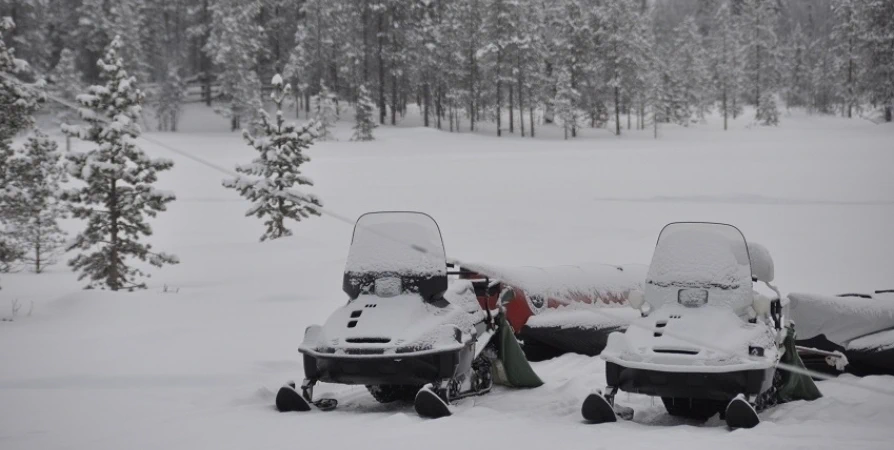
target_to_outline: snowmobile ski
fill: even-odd
[[[582,404],[581,412],[584,419],[591,423],[597,423],[616,422],[618,418],[625,420],[632,420],[634,413],[632,408],[622,406],[614,404],[612,395],[604,395],[600,390],[589,395]]]
[[[612,406],[604,396],[599,392],[588,395],[582,405],[581,412],[584,419],[591,423],[596,423],[617,422],[617,417]]]
[[[283,412],[303,412],[312,410],[309,402],[295,389],[294,385],[286,384],[280,388],[276,396],[275,404],[278,411]]]
[[[728,427],[733,429],[742,428],[752,428],[758,425],[760,422],[759,416],[753,406],[740,394],[729,403],[725,411],[725,419]]]
[[[314,401],[310,401],[303,395],[297,391],[295,383],[290,382],[280,388],[276,397],[276,407],[279,412],[303,412],[310,411],[314,407],[322,411],[328,411],[336,408],[338,403],[336,399],[326,398]]]
[[[431,385],[426,385],[417,392],[414,403],[414,409],[420,416],[430,418],[438,418],[450,416],[451,413],[447,402],[431,389]]]

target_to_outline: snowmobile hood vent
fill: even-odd
[[[673,347],[667,347],[663,346],[661,347],[655,346],[652,351],[656,353],[669,354],[695,355],[700,354],[700,350],[695,348]]]
[[[386,344],[391,342],[391,338],[383,337],[357,337],[355,338],[346,338],[345,341],[349,343],[362,344]]]

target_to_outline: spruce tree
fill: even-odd
[[[176,132],[178,123],[180,118],[181,107],[185,100],[186,92],[186,86],[175,67],[171,67],[162,81],[160,85],[160,89],[156,97],[155,108],[156,118],[158,122],[158,129],[161,131],[167,131]]]
[[[211,5],[212,17],[209,39],[203,49],[219,70],[218,77],[220,93],[223,103],[216,106],[215,111],[230,120],[231,132],[243,128],[243,118],[256,119],[256,114],[262,107],[260,96],[261,86],[257,71],[258,56],[262,51],[263,29],[256,24],[259,11],[259,2],[244,2],[240,0],[221,0]]]
[[[361,85],[358,90],[358,98],[355,107],[355,120],[354,133],[351,139],[353,141],[367,141],[374,140],[373,131],[377,126],[373,116],[375,105],[372,101],[365,86]]]
[[[302,152],[312,145],[316,132],[316,123],[312,122],[300,128],[285,122],[282,110],[283,101],[290,93],[290,86],[283,83],[282,77],[278,74],[272,78],[273,91],[271,97],[277,107],[276,117],[272,120],[264,110],[259,111],[260,124],[256,135],[243,131],[244,139],[260,154],[250,164],[237,166],[236,171],[242,175],[234,179],[225,180],[223,186],[236,190],[253,204],[245,215],[265,219],[266,229],[259,240],[275,239],[293,234],[286,226],[286,220],[300,221],[314,215],[320,215],[321,202],[316,196],[297,190],[296,185],[312,186],[313,182],[301,173],[300,166],[311,159]]]
[[[22,149],[17,149],[15,157],[11,161],[9,169],[11,173],[10,179],[16,191],[12,213],[8,218],[10,233],[22,253],[21,260],[36,272],[41,273],[47,266],[55,264],[59,249],[63,246],[65,234],[59,226],[58,221],[67,216],[67,206],[61,199],[61,184],[67,180],[56,143],[38,130],[35,130]]]
[[[335,94],[329,91],[325,83],[321,83],[321,88],[319,93],[313,97],[311,101],[314,114],[314,119],[318,125],[318,133],[316,138],[323,141],[334,139],[332,131],[338,118],[336,99]]]
[[[576,106],[580,96],[579,92],[571,86],[570,71],[565,69],[559,71],[557,82],[557,94],[553,103],[555,107],[556,114],[562,122],[564,133],[564,137],[567,141],[569,135],[577,127],[578,117]]]
[[[27,83],[19,80],[19,76],[32,76],[28,63],[15,57],[15,49],[6,47],[5,38],[16,26],[10,17],[2,17],[0,21],[0,106],[0,150],[10,151],[9,145],[12,139],[19,133],[32,127],[34,123],[33,114],[44,100],[43,88],[45,83],[40,79],[34,83]]]
[[[777,126],[779,123],[779,111],[776,99],[776,95],[769,91],[764,91],[761,98],[756,114],[756,118],[760,124],[767,126]]]
[[[725,3],[720,6],[715,16],[716,32],[712,39],[711,46],[712,50],[710,60],[713,70],[713,84],[715,92],[714,96],[719,103],[719,112],[723,116],[724,130],[728,130],[728,121],[730,116],[735,117],[738,113],[736,100],[740,94],[743,73],[741,61],[741,47],[739,43],[738,24],[731,12],[728,5]]]
[[[118,53],[122,41],[115,37],[98,63],[102,85],[90,86],[86,94],[79,96],[81,125],[63,126],[64,133],[92,143],[96,146],[88,152],[68,154],[70,175],[86,184],[66,191],[62,198],[72,203],[72,213],[75,218],[87,221],[86,227],[66,249],[82,251],[68,263],[75,270],[81,272],[78,280],[89,279],[88,288],[107,288],[114,291],[147,288],[140,278],[149,275],[129,263],[129,259],[134,258],[158,267],[179,262],[175,256],[153,251],[152,246],[140,240],[153,234],[145,218],[166,210],[166,205],[176,198],[173,194],[155,189],[153,185],[157,180],[157,172],[171,169],[173,161],[149,158],[136,144],[141,131],[139,123],[144,95],[136,86],[136,79],[128,74]]]

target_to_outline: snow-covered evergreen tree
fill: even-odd
[[[840,96],[842,103],[842,111],[848,118],[852,117],[854,109],[859,107],[860,102],[858,85],[861,75],[860,54],[862,43],[860,34],[866,28],[857,3],[853,0],[835,0],[832,4],[832,12],[836,20],[830,36],[834,46],[832,50],[835,58],[836,74],[841,83]]]
[[[779,123],[779,109],[777,105],[776,95],[769,91],[764,91],[760,100],[760,102],[756,111],[756,118],[762,125],[769,126],[777,126]]]
[[[728,130],[728,121],[730,116],[735,117],[739,112],[735,110],[740,106],[736,100],[740,94],[743,72],[738,22],[732,14],[728,5],[723,3],[716,13],[714,22],[716,31],[712,39],[710,60],[713,70],[713,83],[716,93],[715,97],[719,102],[719,111],[724,120],[724,130]]]
[[[361,85],[358,90],[358,96],[355,108],[355,118],[354,133],[351,140],[356,141],[365,141],[374,140],[373,131],[377,126],[373,116],[375,108],[375,104],[373,103],[365,86]]]
[[[336,95],[329,90],[325,83],[321,83],[320,92],[312,98],[311,103],[314,114],[314,119],[318,125],[318,130],[317,139],[325,141],[334,139],[332,131],[338,118]]]
[[[259,111],[260,119],[259,131],[255,135],[243,130],[244,139],[260,154],[249,164],[235,167],[240,177],[224,181],[223,185],[228,188],[235,189],[244,197],[253,203],[246,215],[265,219],[266,230],[259,240],[275,239],[292,235],[291,231],[286,227],[286,220],[300,221],[314,215],[320,215],[321,202],[316,196],[299,191],[296,186],[313,186],[312,181],[301,173],[300,166],[311,159],[302,152],[311,146],[315,137],[317,124],[312,122],[300,128],[285,122],[281,105],[290,92],[290,86],[283,83],[282,77],[278,74],[272,78],[273,91],[271,97],[277,107],[276,117],[272,120],[264,110]]]
[[[209,38],[204,50],[219,69],[218,79],[220,88],[220,96],[225,103],[216,106],[215,111],[231,120],[231,132],[243,128],[242,119],[247,118],[256,119],[256,113],[263,107],[260,96],[261,86],[257,71],[257,59],[262,50],[263,29],[258,26],[259,3],[239,0],[220,0],[211,6],[212,12],[212,19]]]
[[[159,91],[157,94],[155,104],[155,111],[159,130],[176,132],[178,123],[180,118],[181,106],[185,100],[186,92],[186,86],[179,74],[177,68],[171,67],[168,71],[166,77],[161,81]]]
[[[102,287],[113,290],[146,288],[139,278],[148,274],[128,263],[128,258],[135,258],[158,267],[179,262],[175,256],[153,251],[152,246],[141,240],[153,234],[145,218],[166,210],[166,204],[176,199],[173,194],[155,189],[153,185],[157,180],[157,172],[171,169],[173,161],[149,158],[138,146],[136,140],[141,132],[139,123],[144,95],[136,85],[136,79],[126,72],[123,60],[117,55],[122,42],[115,37],[98,63],[103,84],[90,86],[86,94],[78,96],[79,112],[83,125],[63,126],[64,133],[95,144],[95,148],[83,153],[68,154],[70,175],[86,184],[64,192],[63,199],[71,202],[73,217],[87,221],[86,229],[77,235],[67,249],[83,251],[68,263],[75,270],[81,272],[79,279],[89,278],[88,288]]]
[[[787,47],[785,64],[783,66],[785,70],[784,77],[785,101],[787,107],[803,107],[809,104],[811,81],[807,39],[798,23],[795,28],[789,40],[790,42]]]
[[[579,92],[571,86],[571,80],[570,71],[566,69],[559,70],[556,86],[557,94],[553,103],[555,108],[556,114],[562,122],[564,133],[564,138],[568,139],[569,135],[577,127],[579,118],[578,112],[576,106],[580,96]]]
[[[752,102],[759,107],[765,92],[775,90],[778,85],[779,74],[778,45],[776,30],[778,19],[777,3],[772,0],[745,0],[743,13],[745,21],[743,36],[745,44],[746,66],[746,74],[748,81],[746,88]]]
[[[43,88],[44,84],[43,79],[33,83],[20,82],[19,76],[27,76],[31,75],[28,63],[15,57],[15,49],[6,47],[5,37],[16,26],[10,17],[2,17],[0,21],[0,106],[0,149],[8,151],[11,140],[15,135],[33,126],[34,120],[32,115],[44,100]]]
[[[48,266],[55,264],[59,249],[63,246],[65,234],[59,226],[58,221],[67,215],[67,206],[61,199],[61,183],[66,182],[66,175],[56,143],[38,130],[34,130],[22,149],[18,149],[9,166],[11,174],[10,180],[16,189],[12,213],[7,222],[9,233],[22,253],[21,260],[39,274]]]
[[[703,120],[710,110],[713,100],[710,89],[711,83],[711,75],[708,69],[708,59],[694,17],[690,16],[685,19],[675,30],[674,50],[670,65],[671,75],[675,80],[674,86],[675,90],[674,95],[678,104],[677,114],[675,118],[679,123],[686,125],[694,120]]]
[[[887,122],[894,122],[894,50],[894,19],[894,1],[886,0],[865,0],[862,4],[862,19],[863,25],[860,38],[863,43],[863,54],[865,70],[862,83],[864,89],[873,104],[881,107],[884,111],[884,117]]]

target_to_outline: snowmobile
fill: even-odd
[[[601,356],[606,362],[607,390],[590,394],[582,404],[582,415],[587,421],[597,423],[616,421],[618,417],[632,420],[633,410],[614,403],[618,391],[659,396],[669,414],[703,420],[720,413],[730,428],[751,428],[760,422],[757,412],[781,400],[818,398],[819,393],[812,381],[777,369],[778,362],[800,363],[794,350],[793,329],[786,321],[786,306],[773,285],[774,267],[768,251],[757,243],[749,244],[739,230],[732,225],[711,223],[671,223],[663,228],[658,238],[643,292],[631,294],[630,304],[642,313],[624,332],[611,334]],[[753,281],[761,281],[769,290],[765,295],[754,290]]]
[[[878,290],[871,294],[851,293],[835,296],[795,293],[787,295],[791,304],[791,317],[798,325],[800,337],[797,343],[808,368],[833,375],[846,371],[858,376],[883,374],[894,375],[894,290]]]
[[[502,296],[507,319],[521,343],[529,361],[545,360],[569,352],[594,356],[599,354],[605,346],[609,334],[626,329],[628,323],[640,315],[626,306],[630,291],[642,290],[648,267],[641,264],[614,265],[593,263],[547,267],[504,267],[474,263],[464,263],[460,271],[497,282]],[[593,309],[612,308],[612,317],[605,317]],[[479,302],[495,301],[479,297]]]
[[[277,394],[276,406],[279,411],[306,411],[316,408],[324,410],[337,407],[336,399],[313,399],[313,388],[319,382],[366,386],[370,394],[379,402],[412,401],[418,415],[435,418],[450,415],[450,403],[461,398],[488,393],[496,380],[493,373],[506,374],[506,384],[529,387],[541,383],[528,365],[502,314],[480,306],[470,280],[449,279],[444,247],[438,225],[429,215],[416,212],[376,212],[362,215],[356,223],[343,277],[343,289],[349,298],[346,304],[337,309],[323,325],[307,327],[299,350],[303,357],[305,378],[300,387],[288,382]]]

